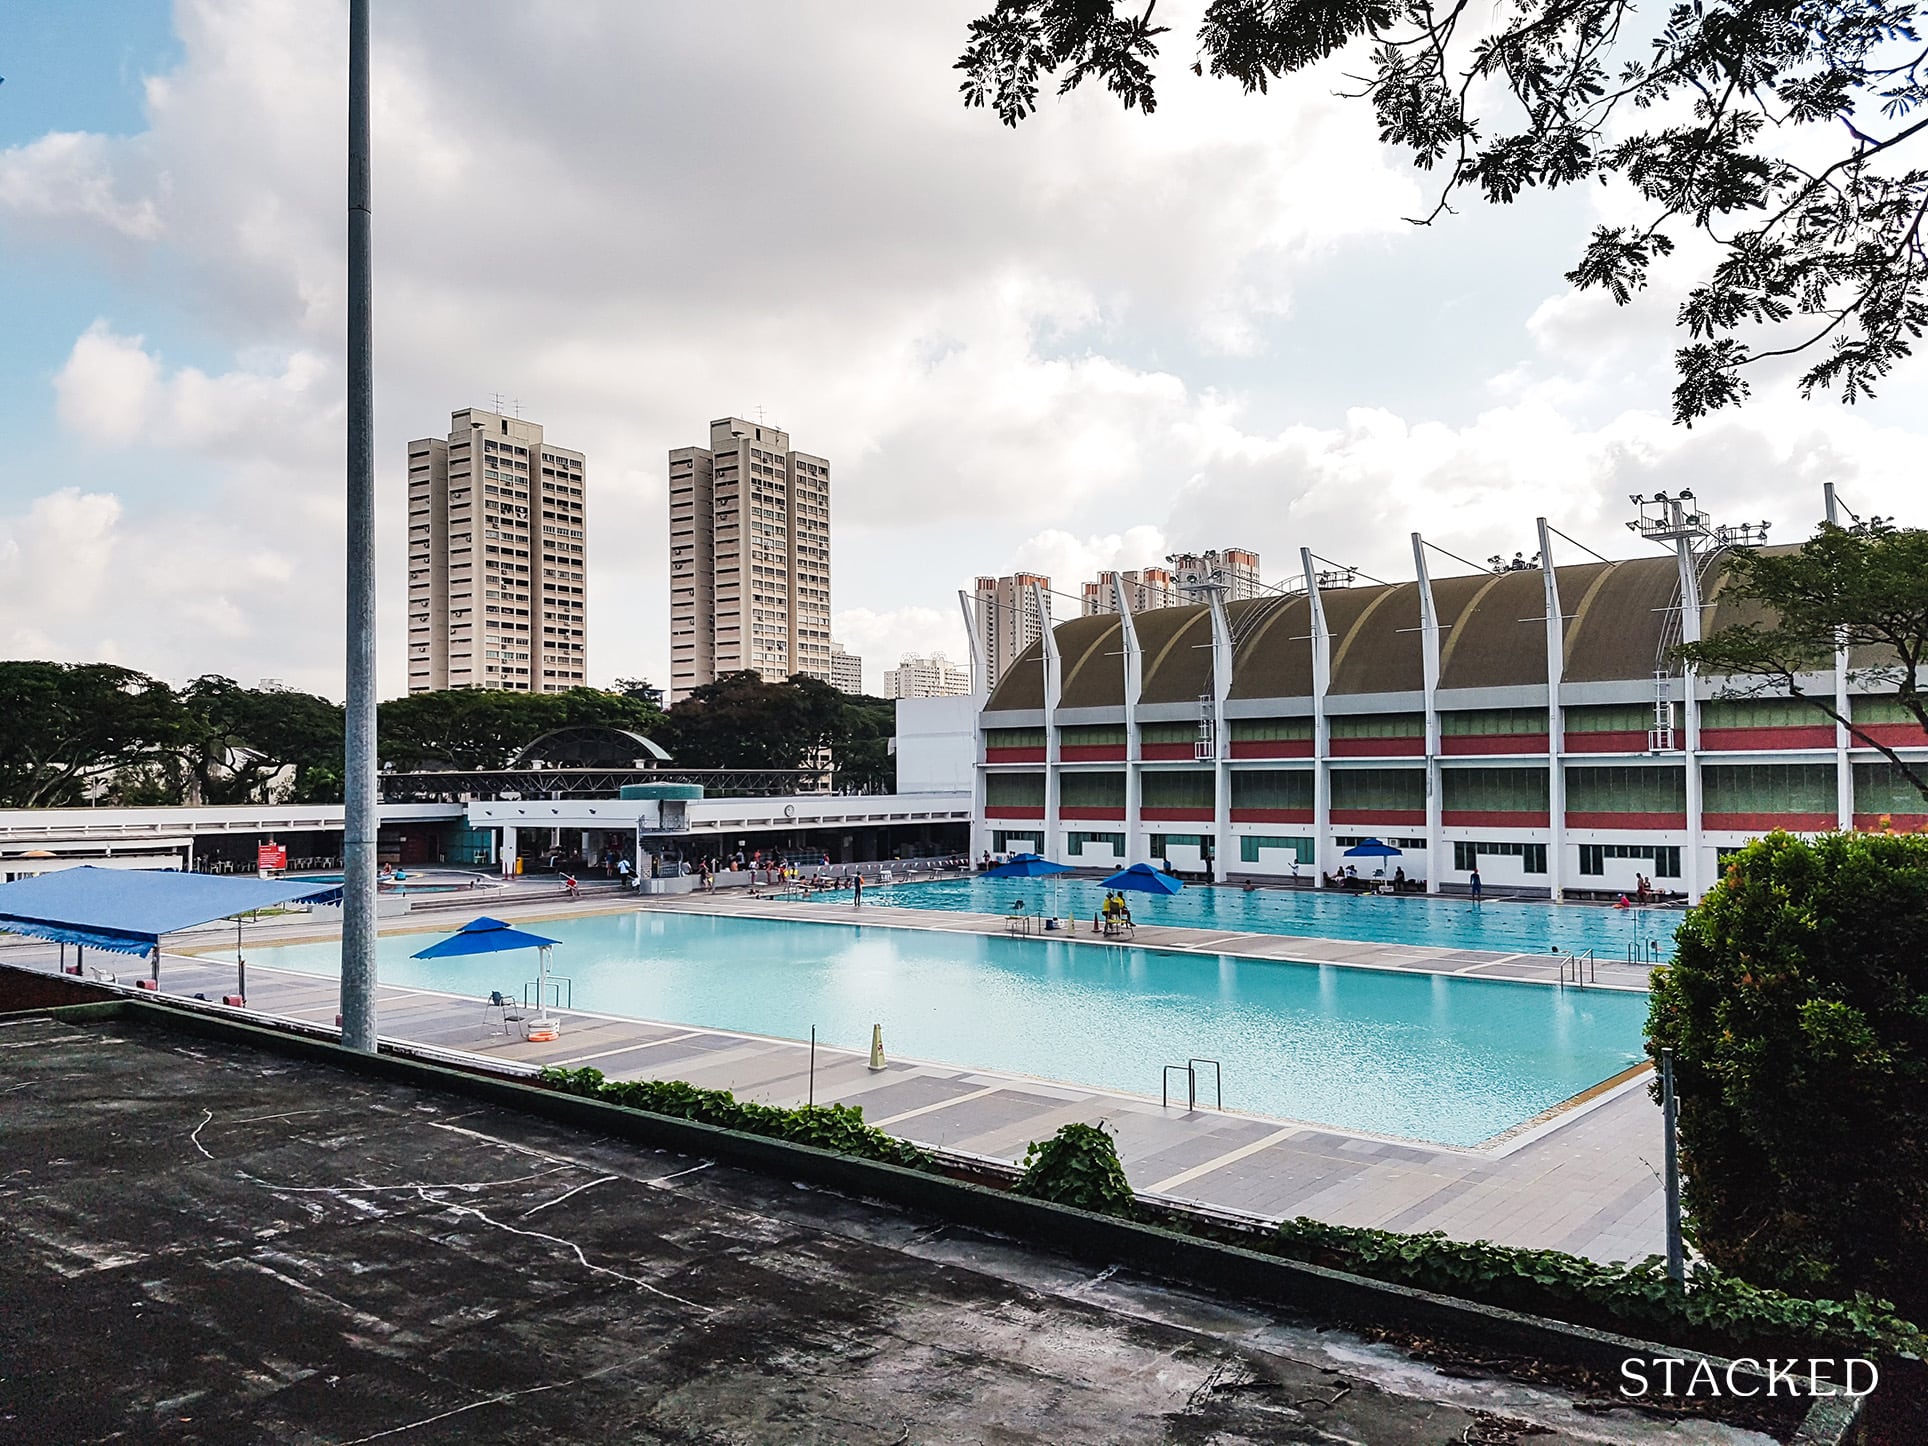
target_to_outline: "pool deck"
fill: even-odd
[[[1114,1131],[1128,1176],[1138,1192],[1267,1219],[1304,1215],[1330,1222],[1564,1250],[1602,1260],[1637,1259],[1662,1249],[1661,1132],[1644,1069],[1475,1149],[1379,1137],[1225,1110],[1159,1104],[1158,1066],[1181,1061],[1146,1060],[1145,1096],[1106,1092],[1019,1075],[894,1059],[873,1074],[863,1053],[820,1045],[816,1053],[815,1099],[862,1107],[867,1122],[923,1144],[1008,1164],[1067,1122],[1104,1120]],[[377,1001],[383,1037],[492,1059],[572,1067],[592,1064],[610,1077],[675,1079],[779,1105],[801,1105],[812,1085],[807,1044],[719,1030],[560,1010],[561,1038],[536,1045],[504,1032],[498,1014],[474,997],[382,985]],[[1137,931],[1136,946],[1517,980],[1553,987],[1557,966],[1546,958],[1147,926]],[[800,921],[1003,934],[1002,917],[844,903],[807,903],[722,894],[642,900],[590,896],[574,907],[552,899],[491,899],[489,912],[519,920],[642,908]],[[250,1009],[325,1026],[335,1021],[339,988],[332,980],[249,964]],[[233,988],[233,963],[169,951],[161,969],[164,993],[217,998]],[[249,930],[255,945],[329,938],[337,930],[295,922]],[[52,970],[53,947],[14,943],[0,949],[0,961]],[[1646,970],[1601,964],[1600,986],[1644,987]],[[383,932],[449,930],[459,916],[439,911]],[[109,964],[125,983],[146,970],[124,956]],[[503,988],[517,987],[527,961],[509,960],[503,970]],[[1096,947],[1117,947],[1084,935],[1052,935]],[[1227,1080],[1228,1098],[1236,1104],[1238,1080]],[[204,947],[223,947],[219,932]]]

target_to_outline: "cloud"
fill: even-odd
[[[960,609],[911,605],[882,612],[863,608],[840,610],[833,615],[832,635],[848,650],[863,657],[866,690],[881,695],[884,671],[896,666],[904,655],[941,652],[953,660],[968,659],[968,646]]]
[[[46,223],[65,231],[69,222],[79,232],[101,229],[117,237],[141,241],[155,240],[164,228],[156,196],[124,198],[114,164],[125,148],[100,135],[56,131],[23,145],[0,150],[0,210]],[[157,190],[164,189],[164,177],[150,177]]]

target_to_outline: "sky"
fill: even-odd
[[[1126,113],[1099,91],[1051,101],[1017,132],[961,105],[952,66],[980,0],[717,0],[698,6],[614,0],[414,0],[375,7],[373,88],[380,675],[385,696],[404,689],[406,444],[499,394],[589,460],[591,681],[667,677],[667,452],[704,441],[712,417],[759,414],[832,463],[833,635],[865,658],[870,689],[905,651],[967,652],[955,593],[978,574],[1041,570],[1067,595],[1102,568],[1156,564],[1170,550],[1251,547],[1274,582],[1297,570],[1299,547],[1389,580],[1412,576],[1411,533],[1466,559],[1533,550],[1535,516],[1610,557],[1637,555],[1628,495],[1688,485],[1716,521],[1770,521],[1775,541],[1806,535],[1830,479],[1853,508],[1919,523],[1928,367],[1897,377],[1872,405],[1801,402],[1783,376],[1761,376],[1753,403],[1686,431],[1669,423],[1673,311],[1698,253],[1690,245],[1631,308],[1563,282],[1593,224],[1628,214],[1623,193],[1592,186],[1411,225],[1428,204],[1422,178],[1377,142],[1370,114],[1321,74],[1252,98],[1188,71],[1198,1],[1159,8],[1173,27],[1157,114]],[[342,694],[346,0],[11,0],[0,15],[0,594],[0,656],[116,661],[179,683],[205,672]]]

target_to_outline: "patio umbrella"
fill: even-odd
[[[1107,889],[1142,892],[1166,896],[1177,894],[1184,886],[1182,880],[1160,871],[1148,863],[1137,863],[1103,880],[1101,885]]]
[[[1070,866],[1052,862],[1035,853],[1016,854],[1005,863],[988,871],[987,878],[1021,878],[1052,877],[1076,871]]]
[[[1403,850],[1387,844],[1376,838],[1366,838],[1355,846],[1344,851],[1343,857],[1377,858],[1383,860],[1387,858],[1402,856]],[[1381,863],[1378,872],[1383,875],[1385,866]]]
[[[554,1022],[543,1015],[550,950],[558,941],[513,927],[497,918],[480,917],[465,925],[454,934],[412,955],[413,958],[443,958],[517,951],[532,948],[539,950],[539,969],[537,1009],[539,1018],[528,1022],[533,1033],[545,1026],[554,1030]]]

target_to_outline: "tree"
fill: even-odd
[[[380,704],[378,728],[384,762],[409,770],[441,768],[490,770],[505,768],[525,746],[546,733],[567,726],[604,725],[626,729],[654,738],[669,729],[663,712],[642,698],[583,687],[551,695],[492,689],[455,689],[413,694]]]
[[[1836,833],[1808,843],[1776,832],[1729,857],[1725,876],[1684,919],[1673,964],[1654,971],[1649,1029],[1650,1051],[1674,1048],[1688,1234],[1697,1248],[1720,1269],[1797,1294],[1844,1297],[1854,1290],[1892,1299],[1913,1319],[1928,1311],[1928,965],[1919,943],[1928,929],[1928,837]]]
[[[811,751],[821,743],[828,725],[820,702],[795,685],[799,681],[769,682],[753,671],[733,672],[696,688],[669,711],[670,747],[680,765],[699,768],[795,769],[803,766]]]
[[[1897,528],[1881,518],[1847,528],[1827,524],[1797,550],[1780,554],[1740,548],[1731,554],[1722,599],[1759,605],[1763,615],[1719,629],[1699,643],[1680,647],[1676,653],[1705,674],[1736,678],[1739,692],[1774,692],[1800,701],[1847,728],[1858,743],[1878,750],[1928,800],[1928,775],[1838,709],[1831,678],[1837,644],[1850,649],[1850,680],[1858,689],[1892,689],[1894,699],[1928,737],[1928,681],[1921,672],[1928,645],[1928,531]],[[1829,674],[1829,686],[1817,692],[1808,683],[1815,673]]]
[[[1772,358],[1806,354],[1802,393],[1835,387],[1846,403],[1868,395],[1928,327],[1928,171],[1903,163],[1904,148],[1928,126],[1928,51],[1918,43],[1911,0],[1710,0],[1659,11],[1647,26],[1633,0],[1519,0],[1492,13],[1459,0],[1436,7],[1427,0],[1209,0],[1192,71],[1237,81],[1249,94],[1341,54],[1364,69],[1349,96],[1371,104],[1382,139],[1441,177],[1429,224],[1464,190],[1507,204],[1529,189],[1620,179],[1645,205],[1638,224],[1597,227],[1568,280],[1627,304],[1685,232],[1712,240],[1719,256],[1677,312],[1688,339],[1676,352],[1675,419],[1685,424],[1747,396],[1746,369]],[[968,106],[989,106],[1011,127],[1036,110],[1040,79],[1057,76],[1061,96],[1091,80],[1149,114],[1157,100],[1150,64],[1167,29],[1109,0],[1003,0],[970,26],[960,89]]]
[[[205,675],[192,681],[180,694],[187,718],[182,751],[199,800],[209,803],[272,802],[276,779],[286,770],[293,776],[280,792],[287,802],[339,802],[342,796],[344,722],[342,706],[316,695],[285,689],[250,689],[220,675]]]
[[[36,808],[78,804],[85,800],[88,787],[124,769],[153,763],[180,744],[186,721],[179,699],[167,684],[129,669],[107,664],[72,664],[38,661],[0,661],[0,748],[0,798],[13,807]]]

